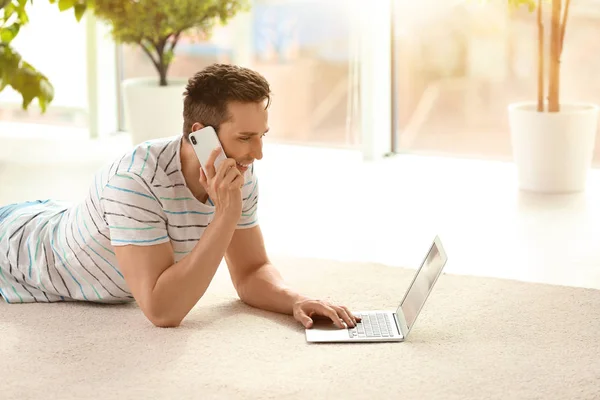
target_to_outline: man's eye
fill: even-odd
[[[247,141],[251,138],[247,137],[241,137],[240,140],[245,141]]]

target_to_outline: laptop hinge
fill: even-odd
[[[393,314],[395,321],[395,325],[397,329],[399,336],[404,337],[400,329],[399,322],[397,315],[398,314],[394,312]]]

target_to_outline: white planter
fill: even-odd
[[[509,109],[509,121],[514,161],[517,167],[520,190],[544,193],[562,193],[579,192],[585,190],[587,175],[591,165],[598,126],[598,106],[594,104],[569,103],[561,105],[561,111],[557,113],[537,112],[535,102],[510,104]]]
[[[124,100],[125,123],[126,129],[131,135],[133,143],[137,144],[149,140],[182,134],[183,124],[183,93],[188,80],[168,79],[168,86],[159,87],[159,76],[151,78],[136,78],[124,80],[122,84]]]

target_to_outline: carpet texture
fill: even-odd
[[[375,399],[600,399],[600,291],[481,278],[442,275],[407,342],[399,343],[353,344],[306,344],[302,326],[290,317],[254,309],[238,301],[223,264],[205,295],[179,328],[161,329],[151,326],[136,305],[101,306],[78,303],[10,305],[0,301],[0,399]],[[319,260],[275,259],[276,264],[290,283],[304,293],[334,300],[355,309],[395,308],[415,271],[378,265],[344,263]]]

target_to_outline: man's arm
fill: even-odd
[[[271,265],[265,249],[263,236],[259,226],[246,229],[239,229],[235,231],[230,244],[225,254],[226,260],[234,286],[241,300],[254,307],[285,314],[292,314],[294,303],[306,298],[285,285],[280,273]]]
[[[222,215],[215,218],[205,231],[202,237],[190,253],[178,262],[174,264],[174,253],[170,242],[152,246],[138,246],[134,245],[116,246],[115,251],[120,268],[134,297],[147,318],[155,325],[161,327],[177,327],[206,291],[225,253],[237,225],[237,218],[226,215]]]
[[[347,308],[332,305],[322,301],[314,300],[300,294],[287,286],[276,268],[270,263],[265,248],[263,236],[259,226],[246,229],[239,229],[235,231],[225,255],[226,260],[234,286],[241,300],[250,306],[279,313],[292,315],[307,327],[312,326],[311,315],[321,315],[329,318],[340,327],[344,327],[340,320],[353,327],[357,321]]]
[[[206,291],[215,273],[223,258],[239,220],[242,208],[242,187],[244,180],[237,168],[235,159],[225,159],[215,171],[214,162],[220,150],[214,149],[206,165],[207,175],[200,170],[200,182],[215,204],[214,218],[190,253],[178,262],[174,264],[174,253],[168,237],[166,219],[160,215],[164,212],[152,193],[145,193],[145,187],[136,180],[135,176],[118,182],[131,186],[119,187],[106,186],[111,190],[131,197],[128,202],[106,198],[107,204],[127,205],[126,211],[111,212],[108,219],[111,229],[111,242],[115,247],[115,254],[124,277],[134,297],[149,320],[157,326],[166,327],[178,326]],[[134,226],[127,226],[123,232],[130,232],[127,238],[112,237],[122,234],[118,219],[112,222],[113,216],[119,215],[128,216],[128,214],[141,213],[129,221]],[[143,221],[148,218],[148,214],[161,217],[164,221]],[[153,243],[160,240],[161,244],[151,246],[137,246],[139,242]],[[145,235],[144,239],[134,239],[131,235]]]

